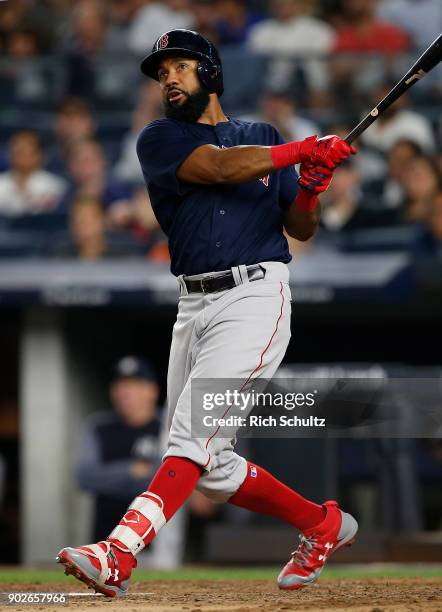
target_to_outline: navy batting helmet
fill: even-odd
[[[196,32],[183,29],[175,29],[163,34],[155,43],[150,54],[144,58],[141,64],[141,72],[158,81],[158,69],[160,61],[165,57],[171,57],[179,55],[194,58],[199,60],[197,71],[202,84],[210,93],[217,93],[220,97],[223,92],[223,76],[221,60],[215,46],[208,40]]]

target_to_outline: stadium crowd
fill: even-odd
[[[146,257],[154,261],[168,261],[167,244],[153,214],[140,171],[135,149],[137,134],[146,123],[162,115],[158,84],[141,78],[137,61],[149,51],[157,36],[174,27],[192,28],[219,44],[225,68],[226,92],[223,100],[228,114],[272,123],[286,139],[297,140],[313,134],[337,133],[342,136],[388,92],[395,80],[442,30],[442,4],[440,0],[181,0],[76,0],[9,0],[0,7],[0,257]],[[290,242],[291,251],[314,249],[323,244],[335,249],[396,249],[438,257],[442,252],[442,81],[440,69],[433,72],[379,118],[358,142],[359,156],[337,169],[330,189],[324,194],[321,230],[309,243]]]

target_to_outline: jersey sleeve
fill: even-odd
[[[176,173],[179,167],[196,148],[209,143],[185,132],[183,127],[170,121],[158,120],[148,125],[141,133],[137,142],[137,153],[143,173],[147,181],[154,184],[171,193],[179,194],[182,189],[182,184],[177,177]]]
[[[299,188],[298,181],[299,176],[294,165],[289,167],[285,168],[279,172],[280,183],[279,198],[279,202],[280,206],[283,210],[287,210],[293,202],[297,194]],[[285,141],[276,129],[277,140],[276,144],[284,144]]]

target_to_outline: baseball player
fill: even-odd
[[[216,48],[198,33],[175,29],[161,36],[141,65],[142,72],[160,83],[166,118],[149,123],[139,135],[137,150],[154,211],[169,240],[172,273],[177,276],[180,290],[178,317],[174,326],[168,374],[169,439],[163,461],[147,490],[136,497],[121,520],[105,541],[77,548],[62,548],[57,558],[67,572],[109,597],[126,594],[131,571],[136,565],[136,554],[149,544],[196,488],[215,502],[226,502],[278,518],[301,531],[301,543],[277,578],[280,589],[296,589],[314,583],[331,553],[353,541],[358,528],[354,517],[340,510],[335,500],[319,505],[306,499],[273,477],[270,473],[235,453],[233,437],[223,437],[217,426],[203,439],[191,437],[191,379],[225,378],[243,380],[243,387],[258,377],[271,379],[283,359],[290,337],[290,300],[288,263],[291,259],[283,230],[303,242],[312,236],[319,222],[318,195],[328,187],[335,167],[355,151],[336,135],[285,143],[272,125],[240,121],[225,115],[219,101],[223,92],[223,71]],[[293,165],[301,164],[299,178]]]

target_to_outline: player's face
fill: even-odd
[[[160,63],[158,74],[160,85],[162,91],[165,114],[167,118],[193,123],[198,122],[210,103],[210,98],[209,93],[200,83],[197,72],[198,61],[190,58],[178,58],[167,58]]]
[[[198,61],[190,58],[167,58],[160,63],[158,73],[159,81],[162,91],[164,106],[178,106],[186,103],[189,97],[200,90],[201,86],[197,74],[197,69]]]

